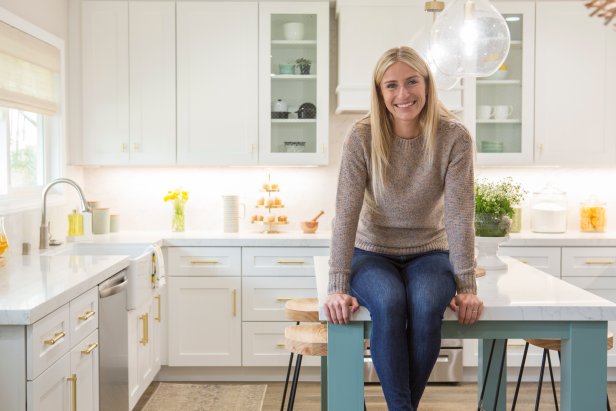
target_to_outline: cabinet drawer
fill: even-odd
[[[616,276],[616,247],[562,247],[562,277],[577,276],[604,276],[611,277]]]
[[[241,276],[241,247],[168,247],[169,265],[168,276]]]
[[[242,252],[243,268],[243,275],[248,276],[302,276],[306,277],[315,276],[313,256],[325,256],[329,255],[329,247],[303,247],[299,248],[291,247],[245,247]]]
[[[292,298],[317,298],[316,284],[316,280],[313,275],[312,277],[243,277],[242,286],[242,295],[243,299],[242,304],[243,309],[242,316],[243,321],[286,321],[285,312],[285,305],[286,301]]]
[[[71,377],[70,355],[67,354],[63,356],[35,379],[27,381],[26,385],[27,407],[27,411],[52,410],[69,410],[71,402],[70,395],[70,382],[67,381],[67,377]]]
[[[561,252],[559,247],[508,247],[500,246],[498,254],[502,256],[509,256],[517,259],[538,269],[560,278],[561,268]]]
[[[285,344],[284,331],[286,326],[296,324],[292,322],[253,322],[242,324],[242,366],[288,366],[289,358],[290,353],[285,348]],[[302,366],[320,366],[320,357],[316,356],[304,356],[302,362]]]
[[[32,380],[70,350],[70,337],[69,304],[66,304],[31,325],[27,326],[26,346],[28,354],[27,358],[27,379]]]
[[[69,303],[70,323],[70,342],[71,348],[81,341],[93,331],[98,328],[98,288],[95,287],[73,300]]]

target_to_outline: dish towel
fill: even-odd
[[[153,253],[153,263],[154,281],[160,288],[164,285],[166,281],[166,271],[164,261],[163,253],[161,247],[157,244],[152,245]]]

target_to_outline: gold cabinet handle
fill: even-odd
[[[277,300],[276,301],[280,302],[284,302],[294,299],[290,297],[280,297],[275,299]]]
[[[72,411],[76,411],[77,409],[77,378],[76,374],[72,374],[71,377],[67,377],[66,379],[71,382],[71,388],[72,394],[71,392],[72,398]]]
[[[127,144],[123,143],[122,142],[121,147],[122,152],[126,152],[127,148]]]
[[[612,265],[616,262],[615,261],[611,259],[608,259],[604,260],[586,260],[585,263],[587,265]]]
[[[196,265],[201,264],[219,264],[219,261],[217,260],[192,260],[191,263],[192,264]]]
[[[85,314],[78,317],[79,320],[83,321],[87,320],[95,315],[95,311],[89,310],[85,312]]]
[[[305,261],[301,260],[279,260],[278,259],[277,264],[296,265],[301,265],[305,264]]]
[[[65,332],[57,332],[59,333],[55,333],[54,337],[50,339],[44,340],[44,344],[47,345],[55,345],[55,344],[66,336]]]
[[[525,264],[528,264],[528,260],[524,259],[519,259],[519,261]]]
[[[287,345],[283,342],[278,342],[276,345],[276,347],[284,347]]]
[[[233,289],[233,316],[235,317],[237,314],[237,289]]]
[[[161,320],[161,298],[160,294],[154,297],[157,301],[157,306],[158,314],[156,318],[155,316],[155,321],[156,319],[159,323]]]
[[[87,349],[83,350],[81,350],[81,353],[87,355],[91,354],[92,352],[98,345],[97,343],[93,343],[89,345]]]
[[[144,313],[143,315],[138,318],[143,321],[143,336],[141,340],[139,341],[142,345],[146,346],[149,341],[148,324],[148,313]]]

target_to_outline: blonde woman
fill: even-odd
[[[481,316],[483,304],[476,294],[474,251],[474,197],[473,142],[468,132],[438,100],[434,79],[427,65],[415,50],[405,47],[387,50],[376,64],[371,89],[371,111],[354,125],[344,144],[336,200],[336,208],[331,247],[328,299],[324,308],[332,324],[345,324],[360,304],[370,311],[373,326],[370,344],[372,357],[390,411],[416,410],[439,352],[443,314],[447,306],[458,312],[459,323],[472,324]]]

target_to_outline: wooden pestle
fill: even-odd
[[[311,220],[309,221],[316,222],[320,216],[324,214],[324,211],[322,210]]]

